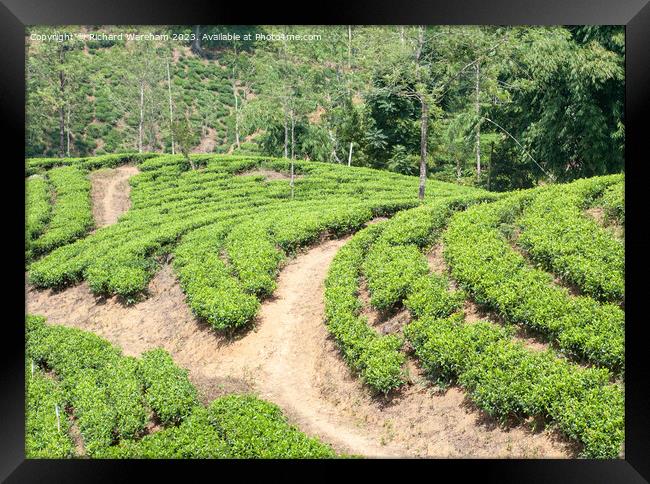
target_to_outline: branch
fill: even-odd
[[[483,119],[491,123],[497,127],[512,139],[533,162],[539,167],[541,171],[545,174],[553,181],[555,180],[555,177],[546,171],[532,156],[521,144],[517,139],[501,126],[497,123],[489,118],[482,116],[482,120]]]
[[[466,65],[455,74],[447,83],[443,85],[443,88],[441,96],[444,95],[454,81],[459,78],[462,73],[467,69],[476,64],[484,57],[488,54],[492,52],[509,38],[506,34],[498,42],[488,49],[482,53],[475,59]]]
[[[335,138],[331,130],[332,129],[328,129],[329,136],[333,144],[332,151],[332,153],[337,163],[342,163],[336,152],[336,147],[337,143]]]

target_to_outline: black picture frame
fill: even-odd
[[[333,476],[359,467],[366,477],[386,475],[388,465],[410,473],[417,469],[430,479],[441,478],[441,471],[450,472],[456,480],[474,472],[481,481],[512,482],[650,482],[650,400],[645,370],[648,353],[644,336],[643,299],[645,268],[640,262],[648,242],[643,215],[648,159],[645,140],[648,136],[644,122],[650,113],[650,0],[510,0],[402,1],[376,0],[353,3],[333,1],[320,5],[260,3],[248,7],[241,3],[196,0],[174,1],[82,0],[0,0],[0,52],[3,61],[0,65],[0,98],[2,106],[4,169],[10,170],[4,179],[4,221],[10,216],[13,227],[2,237],[8,246],[3,256],[6,304],[2,315],[4,319],[0,401],[0,478],[9,482],[125,481],[136,477],[136,471],[146,471],[148,477],[201,470],[217,478],[226,478],[222,471],[227,468],[240,478],[254,469],[269,473],[281,471],[285,476],[308,469],[324,476],[332,463],[311,461],[291,462],[264,461],[259,463],[220,461],[150,461],[24,460],[24,316],[18,284],[14,283],[24,272],[22,239],[24,216],[19,200],[24,196],[24,152],[25,58],[24,29],[25,25],[140,24],[310,24],[317,25],[340,24],[526,24],[545,25],[614,24],[626,26],[626,190],[627,196],[626,255],[633,263],[626,266],[626,311],[628,315],[626,329],[626,439],[624,460],[498,460],[492,459],[379,461],[375,460],[334,461],[340,467]]]

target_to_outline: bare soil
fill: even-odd
[[[93,214],[97,228],[99,228],[116,223],[119,217],[130,208],[131,203],[129,197],[130,191],[129,178],[139,172],[137,167],[129,165],[125,165],[114,169],[102,169],[94,171],[90,174],[92,186],[91,193],[93,209]]]
[[[74,453],[75,457],[80,457],[85,455],[85,450],[83,438],[81,434],[80,430],[77,424],[77,420],[73,413],[70,412],[66,414],[69,422],[70,426],[69,434],[72,440],[74,448]]]
[[[593,207],[585,210],[585,214],[590,217],[594,219],[598,224],[610,231],[610,232],[616,239],[620,240],[624,240],[625,232],[623,226],[614,221],[605,222],[605,213],[603,207]]]
[[[369,325],[373,327],[381,334],[401,333],[404,326],[410,322],[410,313],[405,308],[401,307],[382,311],[378,310],[371,305],[371,297],[368,289],[366,280],[362,278],[359,285],[358,296],[362,303],[362,307],[360,315],[366,317]]]

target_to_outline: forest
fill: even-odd
[[[624,167],[624,75],[625,33],[621,26],[191,26],[74,27],[37,26],[26,31],[26,157],[85,157],[117,153],[204,153],[269,156],[319,161],[384,170],[501,191],[621,172]]]

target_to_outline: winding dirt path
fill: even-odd
[[[139,173],[138,167],[130,165],[124,165],[113,169],[101,169],[92,172],[90,176],[92,185],[91,194],[93,205],[93,214],[97,228],[99,228],[116,223],[119,217],[130,208],[130,186],[128,182],[129,178]]]
[[[247,334],[233,340],[216,334],[206,325],[198,321],[189,310],[170,266],[164,266],[151,282],[147,299],[130,307],[124,306],[114,298],[95,298],[84,283],[57,293],[26,288],[28,312],[47,316],[50,322],[93,331],[121,347],[125,354],[135,356],[150,348],[163,347],[171,353],[178,364],[188,369],[205,402],[227,393],[251,391],[279,405],[298,428],[332,444],[338,451],[374,457],[409,457],[416,456],[449,457],[564,457],[572,454],[570,445],[547,431],[535,433],[520,426],[504,430],[474,409],[459,389],[451,388],[444,393],[434,393],[415,365],[411,363],[412,383],[399,395],[391,400],[373,397],[350,372],[342,359],[323,322],[323,284],[330,262],[345,240],[330,240],[296,257],[281,272],[274,298],[263,304],[256,326]]]
[[[252,392],[279,405],[292,422],[305,432],[329,443],[339,452],[375,457],[567,457],[573,455],[571,444],[546,431],[533,432],[522,426],[504,429],[475,409],[460,390],[452,387],[445,392],[435,393],[413,360],[408,361],[412,382],[398,395],[389,400],[372,396],[352,373],[342,359],[324,324],[324,282],[331,260],[347,239],[326,241],[296,256],[281,271],[274,296],[263,304],[253,330],[234,339],[219,335],[192,315],[170,265],[164,265],[149,284],[147,299],[127,307],[114,298],[98,298],[93,295],[85,282],[58,292],[25,287],[27,313],[45,315],[50,322],[92,331],[122,348],[124,354],[136,356],[149,349],[162,347],[171,353],[176,363],[188,370],[205,403],[227,393]],[[96,200],[106,220],[115,220],[124,206],[124,195],[116,193],[128,185],[127,178],[138,171],[133,167],[123,167],[100,179],[102,198]]]

